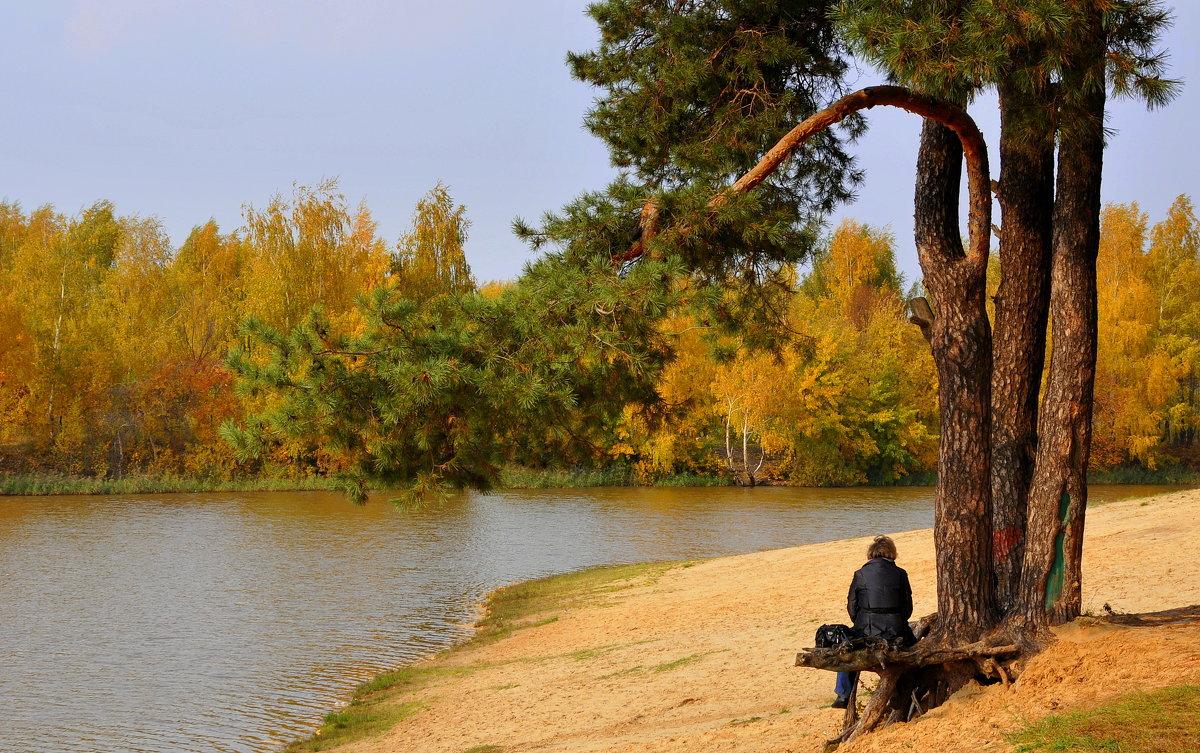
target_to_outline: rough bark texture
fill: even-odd
[[[939,639],[960,642],[974,641],[994,623],[991,532],[990,442],[991,332],[985,306],[986,245],[979,254],[979,228],[972,216],[972,254],[964,254],[958,228],[958,195],[963,151],[956,136],[940,124],[926,120],[922,133],[917,169],[915,228],[917,248],[927,289],[933,299],[934,317],[930,330],[930,343],[937,370],[941,431],[934,529],[938,578]],[[990,218],[982,233],[986,244]]]
[[[1000,84],[1001,122],[999,200],[1002,222],[1000,245],[1001,280],[995,300],[992,387],[992,457],[993,553],[995,562],[997,606],[1002,614],[1015,604],[1024,549],[1027,508],[1026,501],[1033,474],[1037,443],[1037,412],[1044,362],[1050,290],[1050,269],[1054,182],[1054,134],[1050,116],[1048,82],[1042,81],[1039,93],[1031,94],[1006,81]]]
[[[918,162],[915,219],[918,253],[935,310],[928,334],[938,373],[942,429],[935,520],[937,547],[940,638],[947,641],[973,641],[995,623],[992,566],[990,462],[990,417],[991,331],[985,307],[985,277],[991,237],[991,192],[986,143],[974,122],[962,107],[897,86],[876,86],[851,93],[797,125],[772,148],[756,166],[707,203],[713,213],[733,196],[753,189],[813,135],[837,123],[852,113],[879,105],[896,106],[926,118]],[[969,190],[968,245],[965,251],[958,227],[959,185],[965,157]],[[624,264],[646,253],[646,244],[640,240],[612,260]],[[656,232],[660,238],[679,238],[692,230],[684,224]],[[642,224],[642,237],[653,236],[657,229],[652,221]]]
[[[1040,419],[1036,468],[1030,493],[1025,555],[1017,604],[1010,618],[1033,626],[1064,622],[1080,614],[1082,538],[1087,497],[1086,474],[1090,450],[1092,407],[1096,351],[1096,259],[1099,243],[1099,221],[1103,147],[1104,83],[1104,39],[1099,12],[1094,14],[1093,24],[1078,45],[1085,63],[1070,68],[1061,85],[1074,93],[1066,115],[1072,125],[1061,133],[1054,220],[1051,307],[1053,346]]]
[[[912,647],[894,649],[884,640],[867,638],[865,647],[854,648],[847,646],[824,649],[809,649],[796,655],[796,666],[824,669],[834,671],[870,671],[879,674],[879,682],[860,718],[848,712],[844,719],[843,732],[826,747],[827,751],[882,726],[898,721],[907,721],[940,705],[954,692],[979,675],[992,677],[1008,684],[1014,676],[1012,662],[1021,655],[1021,647],[1011,644],[1000,645],[986,641],[952,647],[925,642]]]

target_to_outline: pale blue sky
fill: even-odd
[[[530,255],[508,230],[514,215],[534,219],[586,189],[602,188],[613,176],[603,145],[584,131],[580,121],[595,92],[570,78],[563,62],[566,51],[591,48],[596,34],[583,0],[443,0],[439,3],[372,0],[2,0],[0,14],[4,139],[0,196],[31,209],[47,202],[71,214],[101,198],[112,199],[122,213],[159,216],[177,244],[194,225],[213,217],[226,231],[240,226],[243,203],[264,204],[272,194],[336,175],[350,201],[366,200],[390,244],[407,226],[415,200],[441,179],[473,220],[467,254],[479,280],[514,277]],[[1167,110],[1147,114],[1139,105],[1117,104],[1109,125],[1119,130],[1106,157],[1105,200],[1138,202],[1158,220],[1177,194],[1195,192],[1198,161],[1193,132],[1200,109],[1200,92],[1190,85]],[[901,265],[911,277],[917,268],[911,246],[911,188],[918,121],[909,114],[873,111],[871,132],[856,149],[869,176],[857,202],[839,214],[892,228],[898,236]],[[1178,2],[1176,26],[1167,39],[1174,76],[1196,82],[1200,6]],[[995,132],[994,107],[982,102],[975,110],[986,132]],[[876,75],[864,70],[859,85],[877,83]]]

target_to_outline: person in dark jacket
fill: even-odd
[[[878,637],[908,645],[917,642],[908,623],[913,610],[911,588],[906,571],[895,564],[897,552],[894,542],[888,536],[877,536],[867,550],[868,562],[855,573],[848,593],[847,608],[855,632],[863,636]],[[832,708],[846,708],[852,691],[857,684],[858,672],[839,672],[835,688],[837,696]]]

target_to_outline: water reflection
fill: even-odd
[[[830,489],[558,489],[456,497],[436,509],[397,510],[380,499],[359,508],[330,493],[279,493],[0,499],[0,751],[270,751],[311,730],[362,679],[429,654],[464,636],[475,605],[489,590],[505,583],[602,564],[715,556],[931,526],[932,489]],[[1137,486],[1094,489],[1093,499],[1143,495],[1162,490]]]

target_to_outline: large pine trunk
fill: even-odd
[[[1096,260],[1099,244],[1099,221],[1103,150],[1104,82],[1105,43],[1099,12],[1095,14],[1079,49],[1085,63],[1071,67],[1060,86],[1073,94],[1063,107],[1071,126],[1061,132],[1054,220],[1051,307],[1053,347],[1040,417],[1038,455],[1029,501],[1026,549],[1017,604],[1011,617],[1027,624],[1061,623],[1079,615],[1081,607],[1081,551],[1087,496],[1086,477],[1090,448],[1096,349]]]
[[[982,258],[965,255],[958,227],[959,188],[963,153],[960,141],[949,129],[927,119],[923,127],[918,161],[915,212],[916,241],[927,289],[933,299],[934,315],[929,340],[937,370],[941,433],[935,518],[939,634],[945,640],[972,641],[993,624],[994,614],[991,540],[990,417],[991,332],[985,305],[986,252]]]
[[[1038,400],[1043,371],[1050,292],[1050,270],[1054,185],[1054,133],[1046,79],[1034,94],[1026,90],[1035,82],[1026,80],[1021,88],[1007,81],[999,85],[1001,114],[999,202],[1001,211],[1000,250],[1001,279],[995,300],[992,387],[992,456],[993,554],[995,562],[997,604],[1002,614],[1015,604],[1024,549],[1028,494],[1033,475],[1037,443]]]

